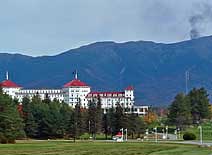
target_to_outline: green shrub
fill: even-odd
[[[90,135],[89,133],[85,133],[79,137],[81,138],[79,139],[89,139]]]
[[[0,144],[6,144],[7,142],[7,138],[1,134],[0,135]]]
[[[195,140],[196,139],[196,135],[195,134],[190,132],[186,132],[183,136],[183,139],[186,140]]]

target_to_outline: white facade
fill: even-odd
[[[81,106],[85,108],[89,107],[88,106],[88,100],[86,98],[87,94],[91,92],[90,87],[84,86],[81,87],[77,86],[72,86],[64,88],[63,87],[64,97],[64,102],[69,104],[70,106],[75,107],[75,106],[77,103],[81,103]]]
[[[90,101],[97,99],[99,97],[101,100],[101,105],[105,112],[109,109],[113,107],[116,107],[118,103],[119,104],[124,108],[128,109],[132,109],[134,105],[134,90],[132,89],[128,90],[127,88],[125,91],[121,92],[92,92],[87,95],[87,100],[91,100]]]
[[[4,80],[4,81],[0,83],[0,87],[2,88],[2,91],[10,96],[14,99],[16,98],[16,93],[18,93],[21,89],[21,87],[15,83],[9,80],[9,75],[7,71],[6,74],[6,80]]]
[[[32,99],[33,96],[38,95],[41,99],[42,100],[46,99],[48,97],[52,102],[55,98],[56,99],[60,102],[62,102],[64,100],[64,96],[62,90],[60,89],[21,89],[17,92],[16,93],[16,98],[17,98],[19,102],[23,102],[22,101],[24,97],[29,97],[27,98]]]
[[[11,87],[2,87],[2,91],[12,97],[12,99],[18,98],[17,97],[16,93],[17,95],[18,91],[19,93],[21,89],[20,87],[15,88]]]
[[[146,115],[148,113],[149,107],[150,106],[134,106],[133,109],[133,113],[140,115]]]
[[[118,92],[91,92],[91,88],[85,83],[81,81],[77,78],[77,75],[75,75],[75,78],[71,81],[65,84],[62,89],[24,89],[16,84],[9,80],[8,79],[8,73],[7,75],[7,79],[4,81],[0,83],[0,87],[2,87],[3,92],[9,95],[14,99],[17,98],[20,103],[21,103],[24,97],[29,97],[27,98],[32,99],[33,96],[38,95],[40,96],[41,100],[44,100],[48,95],[48,97],[52,102],[55,98],[56,99],[60,102],[64,102],[68,104],[72,107],[74,108],[78,102],[82,104],[80,105],[84,108],[88,108],[88,105],[89,101],[95,100],[99,97],[101,100],[101,105],[105,113],[109,109],[113,107],[115,108],[116,107],[118,103],[124,108],[126,109],[130,109],[130,111],[125,111],[128,112],[133,112],[141,115],[145,115],[146,114],[148,110],[148,106],[134,106],[134,101],[135,99],[134,94],[134,90],[132,86],[127,87],[124,91]]]

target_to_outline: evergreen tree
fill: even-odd
[[[51,118],[49,111],[49,106],[48,104],[44,104],[41,100],[39,96],[40,95],[37,95],[32,98],[32,102],[31,103],[33,116],[38,127],[37,128],[37,133],[36,138],[37,138],[41,139],[39,138],[45,139],[50,138],[49,132],[50,133],[51,124],[49,122],[50,116]]]
[[[102,120],[103,131],[105,135],[105,139],[108,139],[109,129],[109,116],[108,112],[104,114],[103,115],[103,122]]]
[[[96,125],[96,131],[97,133],[101,133],[102,131],[102,122],[103,116],[102,118],[103,113],[101,104],[101,100],[100,96],[99,95],[97,99],[96,103],[97,101],[96,106],[96,115],[95,119]]]
[[[23,116],[25,125],[25,129],[28,137],[43,139],[52,138],[57,138],[68,137],[73,134],[73,130],[71,132],[70,129],[73,129],[73,121],[74,121],[73,112],[72,108],[67,105],[69,104],[64,103],[60,103],[56,100],[52,101],[46,99],[46,100],[41,101],[41,100],[38,95],[37,95],[33,97],[31,103],[26,97],[23,101],[23,108],[24,114]]]
[[[127,117],[127,124],[128,134],[132,136],[132,140],[134,138],[134,134],[136,133],[137,124],[135,123],[137,123],[136,118],[137,120],[137,115],[133,113],[131,115],[130,113]]]
[[[209,105],[209,100],[207,92],[204,88],[197,89],[195,88],[191,90],[188,95],[191,107],[191,111],[193,119],[193,123],[197,123],[203,119],[209,118],[211,115],[211,113],[209,107],[210,103]]]
[[[26,134],[27,137],[33,138],[37,136],[37,125],[35,121],[34,117],[32,113],[33,109],[32,108],[31,103],[29,99],[30,98],[24,97],[22,102],[23,110],[23,114],[24,126],[24,130]]]
[[[134,139],[135,137],[136,134],[138,139],[139,137],[140,139],[140,135],[143,133],[144,133],[146,126],[144,122],[143,117],[139,117],[138,114],[132,113],[130,114],[128,114],[127,117],[127,123],[128,135],[131,135],[131,138]]]
[[[77,135],[77,128],[76,124],[77,124],[75,116],[75,110],[71,113],[70,114],[68,120],[66,131],[67,137],[71,137],[74,138],[74,142],[75,142]]]
[[[70,136],[72,132],[70,130],[74,129],[73,128],[74,121],[73,118],[73,113],[74,113],[72,108],[66,103],[62,102],[61,105],[60,112],[62,116],[61,127],[62,125],[63,133],[64,137],[67,138]]]
[[[83,133],[89,133],[89,129],[88,114],[88,109],[84,108],[81,107],[82,124],[81,131]]]
[[[8,95],[4,94],[3,93],[1,89],[0,90],[0,128],[0,143],[15,143],[15,141],[16,139],[24,136],[24,133],[22,120],[18,111],[17,106],[12,99]]]
[[[137,135],[137,138],[140,138],[142,136],[140,135],[144,133],[147,126],[146,126],[142,117],[137,116],[134,123],[134,130]]]
[[[51,103],[51,101],[49,97],[48,93],[46,93],[45,96],[44,100],[42,102],[47,104]],[[57,101],[55,100],[54,100],[55,102]]]
[[[115,111],[116,111],[114,107],[113,107],[109,109],[107,115],[108,120],[107,118],[108,130],[110,131],[108,131],[111,135],[111,139],[112,137],[112,136],[116,134],[116,122]]]
[[[94,139],[95,139],[97,129],[96,131],[96,111],[97,113],[96,109],[96,105],[95,100],[91,100],[93,101],[89,101],[88,108],[88,116],[89,134],[91,134]]]
[[[124,110],[120,104],[118,102],[115,110],[115,133],[119,132],[121,128],[126,128],[127,124],[127,120],[126,116],[124,112]]]
[[[48,134],[50,138],[62,138],[64,134],[63,121],[64,121],[63,118],[62,113],[61,115],[60,111],[62,104],[60,104],[57,100],[53,100],[55,101],[51,102],[48,104],[49,108],[48,114],[49,114],[47,118],[46,119],[49,125],[48,132],[49,130]]]
[[[172,103],[169,108],[169,112],[168,116],[169,124],[174,125],[181,128],[185,127],[187,125],[191,124],[191,110],[190,105],[188,99],[184,94],[181,93],[177,95]]]
[[[75,106],[73,118],[74,118],[73,131],[72,136],[73,134],[74,140],[74,142],[76,138],[79,138],[82,133],[82,125],[83,127],[82,120],[81,105],[81,101],[79,101]]]

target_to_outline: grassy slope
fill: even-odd
[[[212,151],[207,148],[200,148],[197,146],[188,145],[172,144],[163,144],[141,143],[116,143],[94,142],[80,142],[74,143],[66,141],[21,141],[16,144],[0,145],[0,155],[23,155],[36,154],[65,155],[69,155],[67,154],[76,155],[131,155],[168,155],[205,155],[209,155]]]
[[[206,123],[202,124],[203,134],[203,140],[212,140],[212,126],[211,122]],[[191,128],[188,128],[186,131],[194,133],[196,136],[198,140],[199,138],[199,130],[197,126]]]

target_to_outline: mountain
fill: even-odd
[[[72,49],[59,55],[51,56],[32,57],[18,54],[12,54],[0,53],[0,79],[3,80],[6,71],[10,71],[10,79],[24,87],[32,88],[33,87],[45,88],[60,87],[65,83],[73,78],[73,72],[76,68],[79,73],[79,78],[91,86],[93,90],[121,90],[129,85],[133,85],[135,88],[137,104],[158,105],[166,105],[171,102],[176,93],[185,91],[185,72],[189,70],[190,76],[188,84],[188,88],[205,86],[211,94],[212,74],[212,36],[170,44],[166,44],[143,41],[121,43],[109,42],[99,42],[95,43],[75,49]]]

